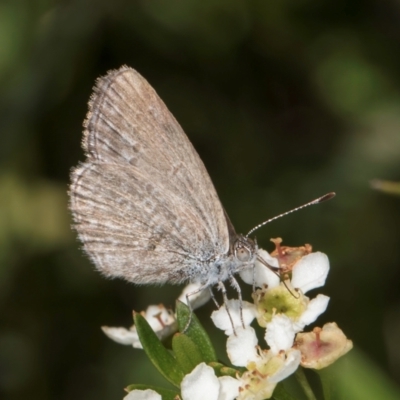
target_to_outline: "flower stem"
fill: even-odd
[[[296,372],[295,375],[296,378],[303,390],[308,400],[316,400],[316,398],[310,385],[307,379],[303,369],[302,367],[299,367]]]

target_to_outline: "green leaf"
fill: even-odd
[[[375,399],[396,400],[400,399],[400,391],[397,385],[385,375],[380,368],[358,349],[354,348],[351,352],[342,357],[333,364],[326,368],[316,371],[320,376],[325,397],[332,400],[351,399]]]
[[[202,326],[194,313],[192,313],[192,319],[190,325],[185,333],[197,346],[202,355],[202,358],[206,363],[215,362],[217,361],[217,357],[211,341],[208,335]],[[177,317],[179,329],[182,332],[185,328],[189,319],[190,315],[190,311],[187,305],[179,301],[178,300],[176,308]]]
[[[151,385],[141,384],[132,384],[125,389],[129,392],[136,389],[137,390],[145,390],[150,389],[156,392],[161,395],[163,400],[174,400],[179,394],[179,392],[167,389],[156,387]]]
[[[280,383],[276,386],[276,387],[273,393],[273,399],[278,400],[296,400],[296,398],[291,395],[285,390],[284,386]]]
[[[212,362],[207,364],[213,368],[215,373],[217,377],[220,377],[224,375],[221,371],[222,369],[226,367],[225,365],[219,362]]]
[[[236,369],[229,367],[225,366],[220,369],[220,371],[221,375],[226,376],[230,376],[234,378],[236,378],[239,371]]]
[[[398,182],[375,179],[370,182],[372,188],[388,194],[393,195],[400,196],[400,183]]]
[[[295,371],[295,376],[298,382],[302,388],[307,399],[310,400],[316,400],[315,394],[314,393],[308,381],[303,368],[300,365],[299,368]]]
[[[205,362],[199,349],[197,345],[185,334],[181,333],[178,333],[173,336],[172,343],[172,347],[175,357],[183,371],[187,374],[191,372],[199,363]]]
[[[336,398],[338,398],[337,395],[337,386],[334,385],[333,379],[333,375],[330,371],[329,368],[326,368],[315,372],[319,375],[322,386],[324,396],[324,400],[332,400]]]
[[[185,374],[173,356],[163,345],[144,317],[138,313],[134,313],[134,320],[139,338],[144,350],[153,364],[165,378],[175,386],[179,387],[182,380]]]

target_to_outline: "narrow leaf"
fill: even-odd
[[[182,380],[185,374],[173,356],[162,344],[159,339],[143,316],[135,312],[134,317],[135,324],[139,338],[144,350],[153,364],[165,378],[175,386],[179,387]]]
[[[295,400],[297,399],[287,392],[281,382],[276,387],[273,393],[273,399],[278,400]]]
[[[187,374],[191,372],[198,364],[205,361],[197,345],[186,335],[181,333],[178,333],[173,336],[172,343],[172,347],[175,357],[183,371]]]
[[[230,376],[234,378],[236,378],[239,371],[236,369],[229,367],[224,366],[220,371],[222,376]]]
[[[333,375],[330,371],[329,368],[327,368],[317,371],[316,371],[320,378],[322,386],[324,397],[325,400],[332,400],[336,398],[337,393],[333,380]]]
[[[304,392],[304,393],[308,400],[316,400],[316,399],[315,395],[309,383],[302,367],[300,367],[295,371],[295,376],[298,382],[302,388]]]
[[[192,314],[192,317],[190,325],[185,333],[197,346],[200,351],[202,355],[203,360],[207,363],[213,362],[217,361],[217,357],[211,341],[208,335],[200,323],[195,314]],[[176,309],[178,324],[180,332],[183,332],[189,320],[190,315],[190,311],[187,305],[183,303],[178,301],[177,304]]]
[[[212,362],[207,364],[213,368],[215,373],[217,377],[219,377],[223,376],[223,373],[221,372],[222,368],[226,367],[225,365],[219,362]]]

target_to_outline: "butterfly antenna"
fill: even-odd
[[[246,237],[247,237],[255,231],[262,227],[263,226],[275,220],[292,213],[312,205],[318,204],[331,199],[337,194],[333,192],[330,192],[312,201],[295,208],[272,218],[267,220],[256,226],[247,233]]]

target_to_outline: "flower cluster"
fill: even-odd
[[[253,294],[253,302],[230,300],[211,315],[213,323],[228,336],[226,346],[228,357],[235,369],[226,374],[212,363],[200,362],[180,380],[180,399],[185,400],[203,399],[206,392],[208,399],[223,400],[261,400],[270,398],[277,384],[296,371],[300,367],[318,369],[328,366],[351,349],[352,345],[335,323],[329,323],[310,332],[303,332],[304,328],[315,321],[327,308],[329,297],[319,294],[310,300],[305,294],[310,290],[323,286],[329,271],[328,257],[320,252],[313,252],[310,245],[294,248],[281,246],[281,239],[274,239],[276,249],[270,254],[263,250],[258,251],[262,262],[256,262],[254,269],[247,269],[240,273],[242,279],[257,288]],[[153,305],[144,315],[160,339],[177,330],[177,322],[173,314],[162,308],[155,309]],[[120,328],[105,328],[106,334],[119,342],[139,347],[140,342],[135,327],[129,331]],[[124,400],[134,400],[145,399],[152,400],[161,399],[161,395],[153,390],[139,390],[133,389]],[[254,320],[264,329],[264,339],[269,348],[259,345],[255,330],[251,325]],[[200,293],[196,306],[207,299]]]
[[[320,369],[330,364],[351,349],[352,345],[335,323],[327,324],[322,328],[316,328],[310,333],[301,333],[305,327],[316,320],[327,308],[329,297],[321,294],[310,300],[305,294],[312,289],[323,286],[329,271],[329,262],[327,256],[320,252],[312,253],[309,245],[297,248],[281,247],[281,239],[273,240],[277,248],[271,255],[261,249],[260,256],[272,267],[276,267],[277,274],[257,261],[254,272],[246,270],[240,274],[245,283],[253,284],[253,279],[258,288],[253,294],[254,304],[245,302],[242,308],[244,327],[242,326],[240,304],[237,300],[232,300],[212,314],[213,323],[228,335],[227,346],[228,356],[233,365],[246,367],[247,371],[237,378],[240,383],[237,399],[249,399],[260,400],[270,398],[277,383],[295,372],[300,365],[307,368]],[[250,325],[254,317],[265,330],[264,338],[270,349],[263,350],[258,344],[254,329]],[[227,306],[234,322],[234,333],[226,312]]]

